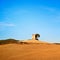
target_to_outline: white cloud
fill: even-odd
[[[10,23],[0,22],[0,26],[11,26],[12,27],[16,25],[11,23]]]

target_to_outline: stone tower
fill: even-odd
[[[41,36],[38,34],[32,34],[32,40],[37,40],[39,39],[37,38]]]

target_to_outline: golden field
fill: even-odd
[[[42,43],[44,44],[40,43],[42,44],[8,44],[0,45],[0,60],[60,60],[60,45],[52,44],[46,44]]]

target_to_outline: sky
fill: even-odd
[[[38,39],[42,41],[53,42],[60,42],[60,0],[0,0],[0,40],[2,39],[6,39],[10,38],[22,40],[27,39],[31,39],[32,35],[33,34],[37,33],[40,34],[41,37]]]

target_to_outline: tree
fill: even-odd
[[[40,36],[39,34],[35,34],[35,38],[37,41]]]

